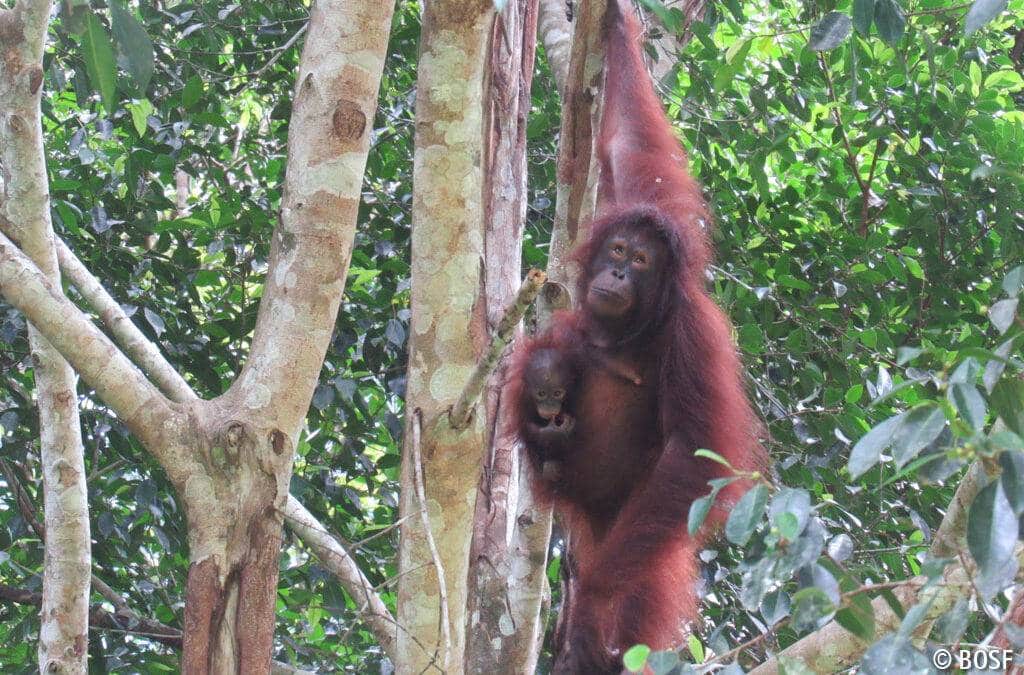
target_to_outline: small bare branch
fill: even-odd
[[[448,605],[448,596],[444,570],[431,527],[425,490],[421,450],[422,411],[418,408],[413,411],[412,428],[412,443],[415,489],[420,505],[420,513],[426,541],[434,564],[438,585],[440,612],[439,620],[444,649],[440,666],[442,673],[447,671],[452,649],[452,643],[450,627],[450,617]]]
[[[527,309],[537,296],[546,280],[546,273],[537,269],[531,269],[521,286],[515,299],[506,310],[493,334],[490,345],[477,364],[450,413],[449,420],[452,427],[456,429],[463,429],[470,423],[472,411],[487,381],[511,340],[515,329],[521,320]]]

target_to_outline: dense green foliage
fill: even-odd
[[[983,454],[1006,469],[972,509],[971,551],[989,574],[980,586],[997,612],[1011,532],[1024,507],[1018,298],[1024,257],[1024,66],[1010,57],[1024,2],[923,0],[725,2],[716,2],[660,85],[716,213],[714,288],[734,322],[779,476],[737,505],[721,549],[706,552],[706,627],[684,657],[698,660],[764,634],[740,663],[791,642],[834,615],[865,638],[873,631],[858,587],[939,569],[923,556],[967,462]],[[281,186],[291,93],[308,6],[296,2],[106,3],[62,2],[47,51],[44,114],[55,227],[203,396],[219,395],[238,371],[253,325]],[[350,542],[363,569],[392,603],[398,459],[408,310],[413,109],[420,13],[413,2],[400,2],[396,14],[345,299],[299,451],[292,491],[322,520]],[[96,574],[125,596],[139,614],[179,626],[187,558],[183,516],[161,471],[103,405],[82,389]],[[355,618],[357,606],[295,541],[282,555],[276,657],[308,667],[366,672],[380,661],[379,650]],[[41,504],[36,413],[24,320],[0,303],[0,443],[21,484]],[[543,265],[553,209],[559,103],[542,58],[535,86],[530,132],[531,200],[523,265]],[[7,488],[0,491],[0,583],[38,590],[43,550]],[[94,671],[174,671],[176,654],[137,635],[93,632]],[[32,672],[39,621],[29,606],[0,605],[0,667],[6,672]],[[943,639],[978,641],[991,624],[962,605]],[[885,659],[908,647],[901,636],[874,650],[864,672],[885,672]],[[679,16],[653,1],[665,32],[680,26]],[[1007,430],[991,432],[998,415]],[[179,202],[180,175],[189,181]]]

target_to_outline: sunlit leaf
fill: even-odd
[[[626,669],[636,673],[641,672],[643,669],[651,652],[650,648],[645,645],[636,645],[629,648],[623,656],[623,663]]]
[[[996,328],[1000,334],[1004,334],[1012,324],[1015,318],[1019,300],[1015,297],[1013,298],[1000,300],[992,305],[989,311],[989,316],[992,323]]]
[[[896,431],[902,419],[902,415],[897,415],[884,421],[865,434],[854,446],[851,452],[847,467],[852,479],[856,479],[877,463],[882,452],[891,445]]]
[[[767,486],[759,483],[744,494],[736,504],[731,511],[725,527],[726,538],[731,542],[740,546],[745,545],[764,516],[765,510],[769,495]]]

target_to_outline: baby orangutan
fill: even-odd
[[[523,394],[525,407],[532,412],[524,422],[522,428],[525,442],[541,450],[542,455],[541,478],[554,484],[561,475],[561,459],[566,449],[566,444],[575,425],[575,417],[570,411],[574,397],[578,370],[573,365],[570,359],[553,348],[535,350],[526,366],[523,375]]]

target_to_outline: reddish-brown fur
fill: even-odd
[[[641,58],[641,32],[635,17],[611,0],[608,7],[604,110],[597,148],[602,171],[599,189],[599,216],[590,226],[590,236],[573,254],[583,271],[577,299],[585,298],[597,258],[609,234],[639,229],[654,233],[668,255],[657,296],[631,331],[610,346],[598,346],[590,339],[600,321],[585,308],[556,315],[551,330],[516,356],[511,375],[512,401],[518,401],[518,423],[528,412],[520,382],[522,370],[533,349],[558,348],[582,366],[573,405],[576,424],[556,481],[538,481],[542,495],[553,503],[568,531],[573,562],[572,596],[562,608],[555,673],[615,673],[621,669],[621,651],[640,642],[655,648],[675,647],[684,635],[684,625],[698,618],[696,587],[699,566],[696,555],[706,535],[688,536],[686,522],[691,503],[709,492],[708,480],[733,474],[718,463],[693,456],[696,449],[708,448],[725,457],[738,471],[762,470],[768,461],[755,436],[758,427],[744,390],[729,321],[705,291],[704,271],[711,258],[707,229],[711,222],[698,183],[688,174],[685,154],[663,111]],[[712,525],[722,522],[727,508],[750,484],[739,480],[723,490],[709,520]],[[639,386],[602,364],[622,363],[641,376]],[[527,450],[535,469],[544,451],[527,443]]]

